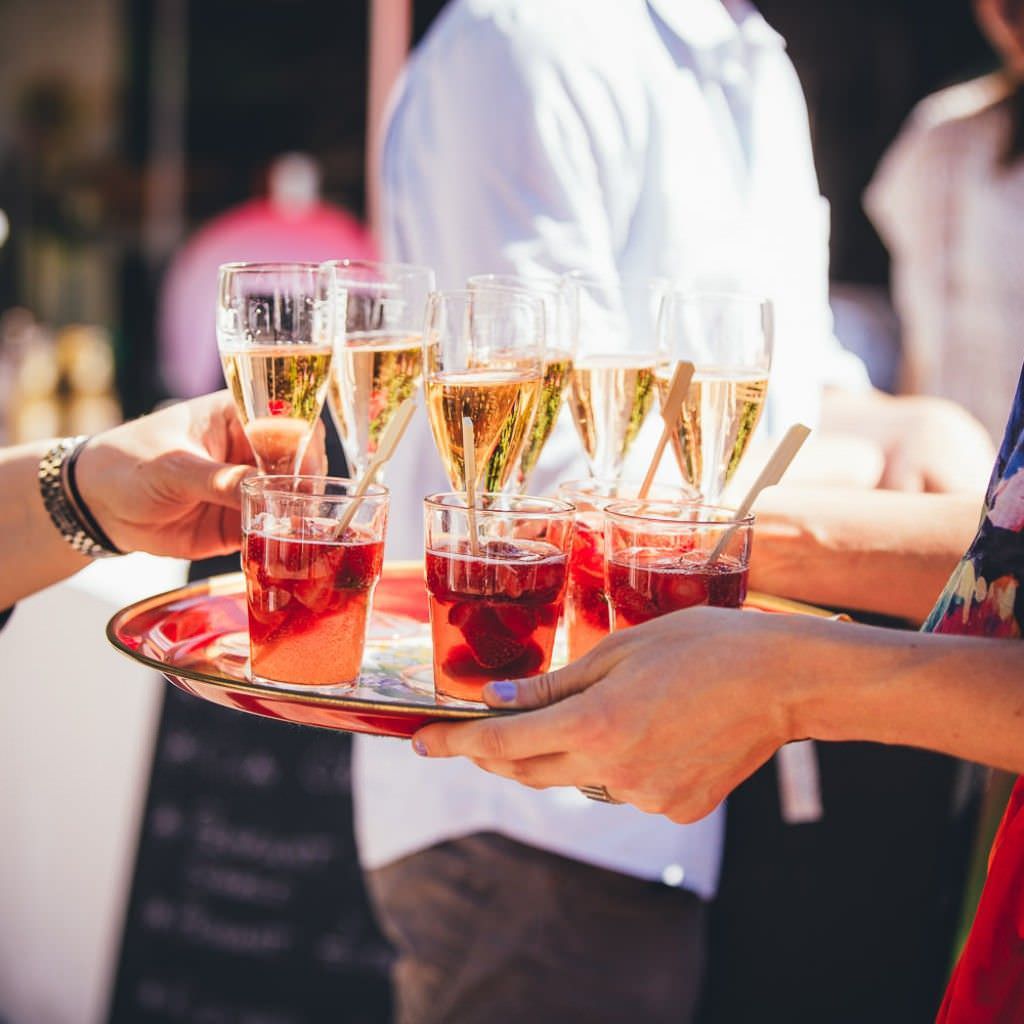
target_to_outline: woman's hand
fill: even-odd
[[[544,708],[532,713],[457,724],[435,724],[418,731],[413,746],[425,756],[468,756],[484,769],[536,788],[561,785],[604,785],[613,797],[680,822],[692,822],[708,814],[729,792],[768,759],[780,745],[799,736],[792,712],[809,670],[824,663],[836,622],[696,607],[611,635],[585,657],[561,670],[514,683],[492,683],[484,693],[488,703],[500,708]]]
[[[75,474],[82,497],[112,542],[123,551],[144,550],[154,554],[196,559],[236,551],[240,543],[240,482],[254,471],[252,453],[229,393],[225,391],[173,405],[153,414],[124,424],[92,439],[79,456]],[[323,430],[318,426],[303,467],[306,472],[325,472]]]

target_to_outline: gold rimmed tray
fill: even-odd
[[[345,689],[258,682],[249,678],[247,620],[243,575],[236,573],[209,578],[134,603],[115,613],[105,630],[111,644],[130,658],[157,671],[183,691],[221,706],[301,725],[406,738],[428,722],[514,713],[491,710],[477,703],[437,702],[432,691],[416,681],[429,673],[431,654],[422,567],[412,563],[387,564],[375,598],[375,609],[406,620],[407,626],[400,636],[367,642],[360,679],[355,687]],[[746,607],[766,612],[829,615],[811,606],[758,594],[750,594]]]

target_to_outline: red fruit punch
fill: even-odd
[[[566,624],[570,661],[575,660],[583,656],[606,636],[610,629],[608,605],[604,585],[603,531],[577,518],[569,572],[569,581],[566,594]]]
[[[636,549],[622,553],[608,565],[608,584],[615,629],[631,626],[674,611],[699,605],[740,608],[746,596],[748,568],[730,557],[722,556],[712,565],[707,565],[705,554],[697,552],[680,554],[677,550]]]
[[[248,534],[245,540],[242,559],[247,589],[252,672],[256,677],[297,684],[336,684],[354,681],[358,677],[363,651],[366,623],[372,592],[380,576],[383,560],[383,542],[365,539],[359,532],[349,529],[342,538],[322,541],[277,534]]]
[[[439,696],[479,702],[484,684],[492,680],[525,676],[545,670],[549,663],[566,581],[566,558],[555,547],[538,542],[488,542],[478,557],[470,554],[463,542],[445,550],[426,551],[426,572],[433,640],[435,686]]]

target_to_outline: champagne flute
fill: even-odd
[[[544,317],[542,303],[532,295],[508,289],[481,288],[461,291],[433,292],[428,299],[424,336],[424,372],[428,414],[433,436],[453,489],[466,489],[462,420],[468,416],[473,423],[477,490],[490,493],[502,491],[518,462],[540,394],[544,345]]]
[[[573,271],[563,279],[567,297],[570,331],[576,345],[576,358],[571,377],[570,405],[592,476],[603,478],[619,478],[626,457],[652,407],[656,390],[655,370],[659,362],[657,318],[663,296],[668,290],[668,283],[659,279],[647,281],[590,278]]]
[[[507,274],[482,274],[470,277],[466,283],[471,290],[482,288],[501,288],[522,291],[539,299],[544,309],[545,344],[541,390],[534,416],[508,489],[520,494],[525,493],[532,473],[559,416],[573,367],[575,346],[569,330],[565,292],[557,276],[534,276]]]
[[[759,296],[739,292],[673,292],[665,296],[658,328],[667,358],[657,370],[660,397],[665,397],[676,360],[692,361],[696,369],[671,442],[684,477],[700,492],[705,503],[717,504],[725,487],[738,468],[760,418],[766,397],[773,345],[773,317],[771,301]]]
[[[217,318],[217,340],[224,374],[261,474],[297,474],[323,406],[330,372],[337,315],[343,315],[344,299],[329,291],[329,281],[315,263],[229,263],[220,267]]]
[[[396,410],[419,388],[422,378],[422,329],[427,296],[434,289],[434,273],[429,267],[343,258],[322,264],[324,272],[332,276],[335,293],[339,296],[345,330],[336,347],[326,398],[353,477],[361,478]]]

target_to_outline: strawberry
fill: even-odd
[[[536,643],[530,642],[525,646],[517,657],[500,665],[501,677],[506,678],[521,678],[536,674],[544,664],[544,652]]]
[[[342,553],[339,565],[335,572],[334,586],[340,589],[365,590],[372,586],[381,573],[383,546],[378,542],[347,544],[338,548]]]
[[[611,602],[616,614],[617,619],[621,617],[628,624],[637,624],[657,616],[659,612],[657,606],[649,599],[627,584],[621,584],[612,588],[611,597]]]
[[[442,665],[442,671],[446,674],[453,677],[475,677],[481,675],[481,668],[469,647],[465,645],[457,645],[449,651]]]
[[[493,625],[485,626],[483,616],[473,621],[473,627],[462,631],[469,648],[480,665],[487,669],[497,669],[515,660],[523,654],[524,646],[520,641],[501,630],[493,613],[490,614]]]
[[[537,627],[539,620],[538,612],[531,607],[511,604],[495,605],[492,610],[501,626],[517,640],[523,640],[528,639]]]
[[[465,634],[467,630],[471,632],[483,632],[496,627],[493,615],[488,607],[473,602],[463,601],[455,604],[450,608],[447,621]]]
[[[587,586],[577,585],[573,591],[573,599],[575,611],[589,622],[598,627],[608,630],[610,625],[608,604],[604,591],[603,584],[596,586]]]
[[[708,597],[708,577],[702,573],[674,572],[652,574],[656,599],[660,612],[664,613],[707,603]]]

